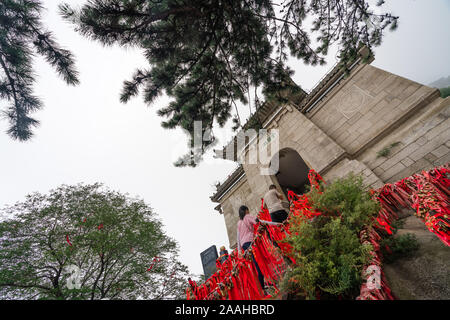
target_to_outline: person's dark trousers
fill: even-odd
[[[288,217],[288,213],[284,210],[280,210],[270,213],[271,218],[272,222],[281,223],[283,223]],[[277,242],[272,239],[269,233],[269,237],[270,239],[274,245],[276,247],[280,249],[281,249],[277,243]]]
[[[280,249],[281,249],[275,240],[273,240],[269,232],[267,235],[269,239],[275,247],[279,248]]]
[[[258,274],[258,278],[261,286],[263,290],[265,290],[264,281],[264,276],[263,276],[259,267],[252,253],[252,259]],[[245,251],[247,250],[251,243],[252,242],[247,242],[243,244],[242,247],[244,250]]]
[[[280,210],[270,213],[271,218],[273,222],[281,223],[285,221],[288,217],[288,213],[284,210]]]

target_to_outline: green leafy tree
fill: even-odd
[[[253,101],[255,110],[262,104],[258,92],[268,98],[273,97],[274,93],[289,89],[298,90],[289,77],[294,73],[286,64],[289,54],[311,65],[323,64],[330,46],[336,42],[339,47],[340,58],[344,67],[354,59],[361,44],[371,47],[380,45],[385,28],[396,29],[398,18],[389,13],[375,14],[366,0],[284,0],[277,3],[267,0],[192,0],[188,1],[172,0],[149,1],[145,0],[91,0],[78,9],[65,4],[60,6],[63,17],[74,23],[80,33],[90,39],[96,40],[105,45],[117,45],[142,48],[150,68],[137,70],[131,79],[125,82],[120,100],[125,103],[142,91],[146,103],[151,104],[160,95],[165,93],[174,99],[157,113],[166,119],[161,125],[166,128],[183,127],[190,135],[189,145],[192,151],[175,164],[194,166],[208,148],[214,145],[215,140],[211,130],[216,122],[221,127],[234,115],[235,124],[240,121],[237,101],[246,104]],[[203,125],[200,139],[206,136],[200,148],[193,149],[194,131],[194,121],[202,121]],[[385,1],[378,1],[380,7]]]
[[[141,200],[131,198],[125,195],[106,189],[99,184],[81,185],[73,186],[62,186],[46,195],[37,193],[29,195],[25,201],[4,209],[4,213],[13,217],[0,223],[0,295],[5,299],[164,299],[183,298],[187,279],[187,267],[179,262],[177,244],[163,232],[162,225],[151,208]]]
[[[66,83],[73,85],[78,84],[78,74],[74,67],[74,58],[70,52],[58,46],[52,33],[45,29],[41,21],[41,13],[43,9],[41,1],[33,0],[1,0],[0,5],[0,99],[11,103],[3,111],[5,118],[9,119],[10,125],[7,132],[13,139],[26,140],[32,136],[32,128],[38,125],[38,121],[29,115],[42,107],[42,103],[33,93],[32,87],[35,81],[35,75],[32,70],[33,56],[37,54],[42,55],[56,70]]]

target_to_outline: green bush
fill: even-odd
[[[446,97],[450,96],[450,87],[446,87],[448,88],[443,88],[439,89],[441,94],[442,99],[443,98],[447,98]]]
[[[363,266],[368,262],[372,246],[361,244],[358,235],[363,228],[371,225],[373,218],[379,210],[379,204],[373,201],[363,185],[362,178],[351,175],[347,178],[338,180],[327,187],[322,194],[313,189],[307,195],[314,209],[319,210],[323,214],[313,219],[298,217],[291,217],[291,234],[286,241],[292,245],[296,264],[287,272],[282,284],[282,288],[299,298],[312,299],[319,293],[322,299],[348,298],[353,300],[359,293],[359,289],[362,282],[361,275]]]
[[[388,157],[390,154],[392,149],[401,144],[399,143],[401,142],[395,142],[390,145],[377,152],[377,158],[384,157]]]
[[[391,263],[400,258],[411,256],[419,248],[419,244],[417,239],[415,235],[410,233],[397,236],[391,236],[383,239],[381,243],[381,248],[384,262]],[[389,248],[387,250],[386,246]]]
[[[351,174],[345,178],[337,180],[326,187],[323,193],[319,193],[314,189],[307,195],[312,203],[313,208],[329,216],[333,216],[342,215],[342,222],[357,233],[370,224],[381,208],[378,203],[372,199],[369,193],[365,189],[362,177]]]
[[[398,230],[399,229],[403,228],[405,223],[405,219],[400,219],[392,221],[391,226],[393,229],[393,233],[396,234]]]

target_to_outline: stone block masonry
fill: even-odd
[[[274,108],[272,120],[265,124],[265,129],[279,129],[279,154],[289,151],[297,153],[308,168],[316,170],[328,183],[351,172],[362,175],[367,188],[378,188],[387,183],[397,181],[418,172],[450,162],[450,98],[444,99],[440,98],[438,90],[417,83],[361,62],[351,70],[350,75],[336,82],[337,76],[326,77],[320,85],[325,95],[313,92],[305,98],[308,108],[290,104]],[[244,174],[239,181],[226,181],[225,185],[232,185],[232,188],[222,188],[212,197],[212,201],[219,202],[226,224],[231,248],[236,247],[236,226],[238,219],[238,207],[245,203],[254,215],[259,211],[261,198],[272,183],[281,189],[277,175],[261,175],[261,168],[268,165],[244,163],[242,167]],[[256,139],[252,147],[258,147]]]

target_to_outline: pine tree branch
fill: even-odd
[[[11,87],[13,95],[14,103],[16,110],[16,112],[18,112],[20,107],[19,108],[19,104],[17,96],[17,91],[15,86],[14,81],[11,76],[4,60],[2,52],[0,52],[0,64],[6,75],[8,79],[9,84]]]
[[[35,34],[35,36],[38,40],[43,42],[47,45],[46,49],[42,48],[43,55],[47,49],[52,53],[55,60],[60,69],[59,71],[63,76],[67,84],[72,85],[76,85],[80,83],[77,77],[77,73],[75,70],[71,70],[73,63],[70,52],[66,51],[66,56],[54,47],[54,44],[49,37],[49,34],[44,34],[29,21],[26,17],[22,15],[21,17],[26,24],[31,28]],[[50,55],[47,55],[48,61],[51,62]],[[63,61],[63,59],[67,59],[67,61]]]

